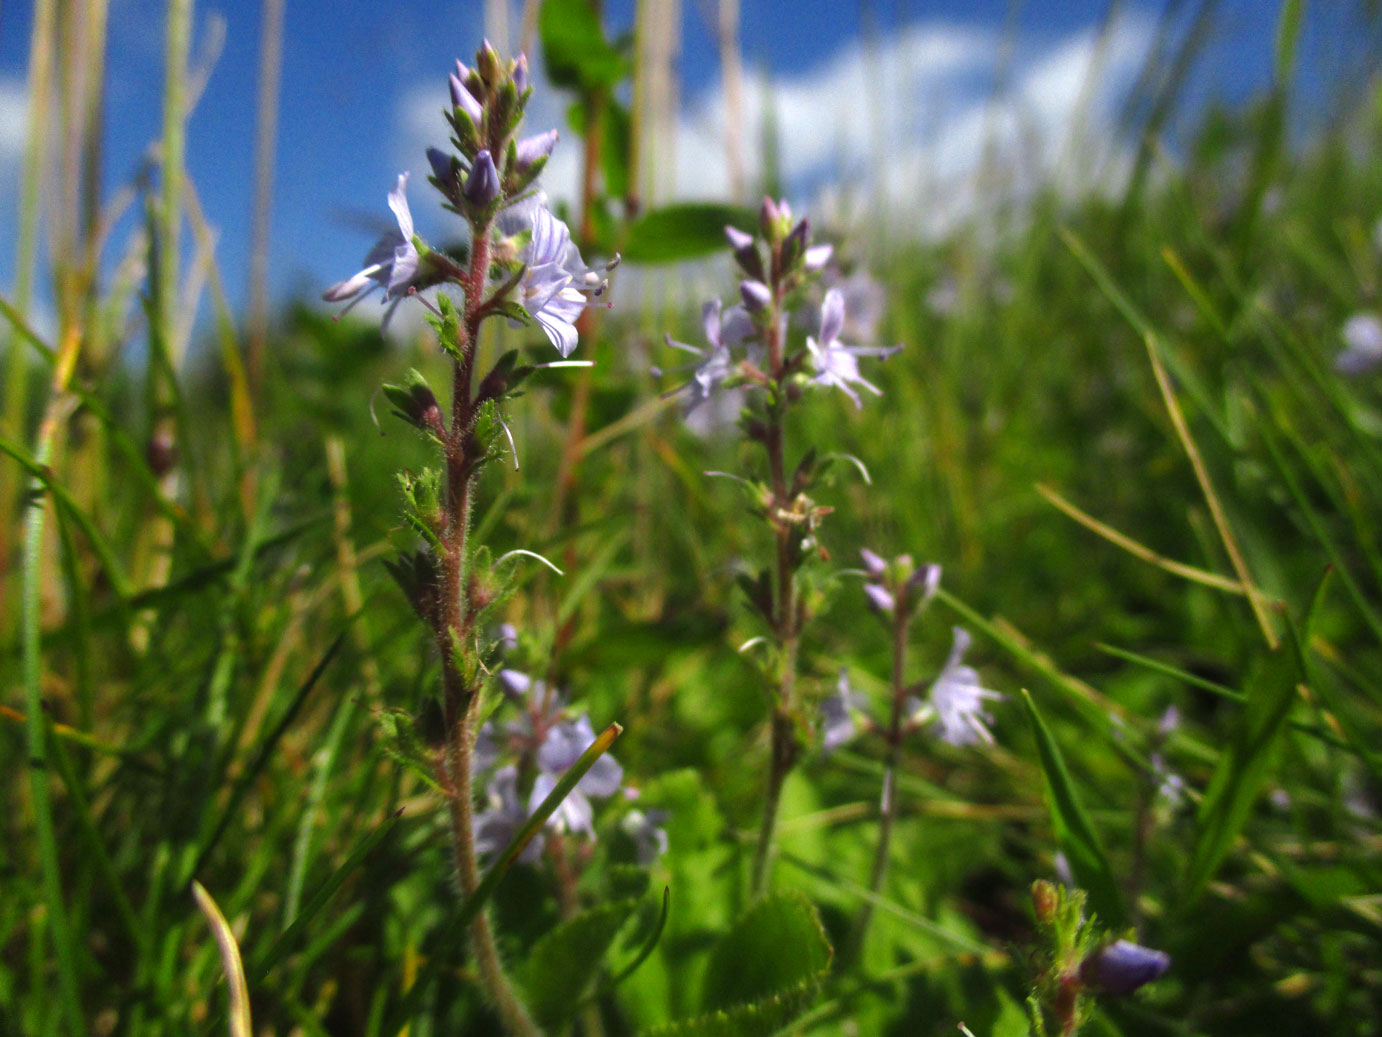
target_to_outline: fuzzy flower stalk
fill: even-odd
[[[757,237],[737,227],[725,228],[730,249],[742,276],[737,304],[725,310],[717,299],[704,307],[705,349],[667,339],[669,345],[700,357],[689,380],[678,391],[688,394],[690,410],[728,388],[743,387],[749,400],[739,422],[747,439],[762,446],[766,470],[743,482],[750,492],[752,511],[766,521],[774,547],[772,568],[743,581],[750,600],[767,625],[771,650],[767,678],[772,688],[771,753],[760,829],[752,869],[751,889],[756,893],[764,889],[770,867],[782,786],[799,757],[803,731],[808,728],[797,685],[799,639],[809,613],[799,583],[802,567],[814,557],[824,557],[816,538],[818,526],[831,509],[817,504],[810,495],[826,463],[811,449],[789,463],[785,428],[790,407],[810,391],[839,388],[857,408],[863,404],[857,389],[876,395],[880,390],[863,378],[858,366],[860,357],[887,357],[895,349],[846,345],[841,339],[845,325],[844,299],[838,289],[830,289],[810,322],[819,330],[803,342],[788,337],[792,311],[810,306],[806,291],[831,258],[831,245],[811,245],[809,220],[794,220],[787,203],[766,199],[761,206]]]
[[[522,139],[518,132],[531,91],[525,58],[505,62],[486,41],[471,68],[458,61],[448,79],[450,150],[428,149],[429,181],[464,226],[466,246],[452,253],[430,248],[416,233],[407,195],[409,174],[399,175],[388,200],[397,224],[370,250],[360,271],[325,291],[325,299],[354,306],[366,296],[381,291],[387,316],[410,297],[424,305],[453,371],[450,415],[418,372],[383,390],[400,418],[423,432],[436,446],[441,467],[400,474],[408,522],[425,546],[393,562],[391,570],[433,636],[441,658],[443,745],[434,765],[448,798],[456,869],[461,894],[469,899],[479,887],[477,827],[482,845],[492,826],[476,825],[473,780],[480,698],[504,644],[485,633],[498,626],[489,619],[506,594],[499,565],[483,546],[468,541],[472,488],[483,467],[515,449],[503,415],[506,403],[533,368],[511,350],[482,371],[479,350],[484,322],[492,318],[539,327],[563,359],[577,347],[575,321],[590,299],[605,288],[601,275],[585,267],[563,223],[547,209],[537,182],[556,141],[555,130]],[[502,967],[487,915],[481,910],[470,927],[471,947],[482,984],[511,1034],[538,1032]],[[434,302],[420,294],[435,288]]]

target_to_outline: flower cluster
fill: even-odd
[[[902,737],[928,725],[939,739],[957,746],[994,742],[988,727],[993,721],[984,704],[1004,696],[981,686],[977,672],[962,661],[971,641],[968,632],[955,626],[951,653],[944,667],[921,698],[919,686],[898,687],[901,700],[897,716],[899,727],[895,732],[867,719],[866,699],[851,687],[846,671],[841,670],[835,693],[823,700],[821,707],[821,738],[827,752],[852,739],[857,732],[856,717],[863,715],[868,730],[883,731],[890,739]],[[867,578],[864,590],[870,608],[894,622],[894,637],[905,639],[911,620],[925,609],[939,589],[941,570],[935,563],[917,567],[910,556],[902,555],[890,562],[868,549],[860,550]]]
[[[765,248],[752,235],[735,226],[726,226],[725,234],[736,263],[744,277],[739,284],[739,303],[724,311],[718,299],[706,304],[702,315],[707,347],[701,348],[666,337],[668,346],[699,356],[690,380],[675,390],[689,392],[688,411],[710,399],[718,387],[748,386],[771,390],[779,386],[840,388],[858,407],[863,405],[856,386],[880,396],[882,392],[861,374],[858,361],[862,357],[888,358],[902,347],[846,345],[841,337],[847,332],[871,331],[878,314],[877,286],[864,275],[827,290],[813,322],[818,334],[806,337],[803,348],[789,349],[787,342],[788,317],[796,292],[824,270],[832,255],[831,244],[810,245],[810,224],[806,217],[794,222],[789,204],[765,198],[760,211],[759,225]],[[856,299],[861,312],[851,316],[846,309],[846,290]]]
[[[981,687],[977,672],[962,661],[970,642],[969,634],[958,626],[953,631],[953,645],[948,661],[926,691],[924,698],[918,694],[920,686],[911,687],[902,705],[903,736],[928,726],[937,738],[955,746],[995,743],[989,727],[994,720],[985,708],[984,702],[1003,698],[1002,694]],[[846,671],[842,670],[834,693],[823,701],[821,707],[821,732],[823,748],[829,751],[851,740],[860,730],[856,718],[863,716],[865,729],[877,731],[883,729],[867,716],[867,699],[850,684]]]
[[[501,726],[490,720],[481,729],[475,746],[475,770],[490,773],[484,808],[473,820],[476,852],[488,855],[503,850],[540,804],[550,795],[558,782],[597,738],[587,715],[571,716],[560,693],[543,682],[513,669],[502,669],[497,679],[507,701],[518,708],[518,715]],[[575,834],[594,840],[595,801],[621,796],[632,799],[638,792],[623,786],[623,768],[608,753],[600,756],[548,819],[546,829],[559,834]],[[623,818],[623,827],[636,844],[640,861],[648,863],[666,848],[666,836],[659,826],[665,815],[657,811],[632,811]],[[538,859],[545,844],[541,834],[527,845],[519,859],[530,863]]]
[[[466,219],[474,244],[477,230],[484,232],[495,222],[502,237],[486,244],[490,262],[480,284],[451,255],[431,249],[417,234],[406,195],[409,173],[400,174],[388,199],[398,227],[385,233],[367,253],[362,269],[323,292],[325,301],[347,302],[347,310],[376,289],[382,289],[387,322],[401,300],[424,289],[449,283],[484,299],[485,316],[502,313],[518,324],[536,321],[564,359],[577,346],[575,323],[592,298],[605,291],[605,277],[585,266],[565,224],[551,212],[536,182],[559,138],[556,129],[519,139],[514,135],[531,91],[524,55],[504,66],[486,41],[473,69],[458,61],[448,78],[451,106],[447,114],[453,133],[453,154],[429,147],[430,182],[445,199],[445,207]]]

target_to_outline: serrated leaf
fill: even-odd
[[[1041,765],[1047,781],[1052,822],[1057,840],[1068,860],[1077,883],[1088,892],[1091,904],[1104,924],[1117,927],[1124,917],[1121,897],[1105,853],[1090,822],[1067,770],[1058,745],[1040,716],[1029,693],[1024,690],[1022,694],[1037,744]]]
[[[647,1032],[647,1037],[765,1037],[782,1029],[805,1010],[814,995],[819,982],[818,978],[800,983],[777,994],[754,1002],[708,1013],[695,1018],[666,1025]]]
[[[537,1022],[552,1027],[568,1017],[578,1005],[600,969],[605,955],[620,930],[635,914],[638,904],[636,898],[610,902],[585,910],[560,923],[541,937],[530,952],[522,975],[528,1005]]]
[[[627,62],[618,49],[605,38],[597,9],[587,0],[544,0],[539,13],[538,24],[547,75],[554,85],[586,93],[613,86],[623,78],[627,70]]]
[[[781,892],[764,897],[750,906],[713,948],[704,978],[703,1005],[708,1013],[737,1011],[746,1008],[762,1009],[785,998],[800,1010],[829,967],[833,952],[814,907],[798,892]]]
[[[1295,659],[1287,648],[1281,648],[1265,657],[1255,678],[1248,683],[1248,699],[1227,749],[1221,756],[1199,809],[1197,838],[1186,870],[1184,908],[1194,903],[1232,846],[1233,842],[1246,820],[1260,788],[1276,742],[1287,721],[1296,693],[1297,672]]]
[[[724,233],[724,226],[731,225],[750,231],[756,226],[756,215],[749,209],[718,203],[683,203],[649,210],[631,225],[623,252],[624,258],[629,262],[650,264],[667,263],[696,258],[727,249]]]

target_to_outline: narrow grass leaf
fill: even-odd
[[[1038,712],[1030,694],[1024,689],[1021,694],[1037,744],[1041,765],[1047,781],[1052,821],[1057,840],[1068,860],[1077,883],[1088,892],[1092,906],[1105,923],[1112,926],[1121,925],[1124,913],[1120,894],[1105,852],[1089,820],[1065,764],[1058,745]]]
[[[252,1031],[248,990],[243,966],[236,938],[214,900],[202,885],[194,880],[191,885],[194,898],[211,928],[220,953],[229,995],[229,1030],[231,1037],[251,1037]]]
[[[1280,649],[1262,657],[1254,677],[1249,683],[1248,702],[1237,722],[1230,742],[1212,776],[1199,811],[1195,841],[1185,873],[1182,909],[1188,909],[1195,903],[1246,822],[1269,766],[1274,746],[1287,721],[1295,697],[1298,672],[1295,659],[1288,650]]]

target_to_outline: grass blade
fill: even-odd
[[[1274,745],[1285,724],[1296,695],[1297,668],[1289,651],[1280,649],[1265,657],[1258,677],[1250,682],[1247,706],[1240,718],[1232,739],[1215,770],[1199,812],[1197,836],[1186,871],[1182,908],[1191,908],[1226,855],[1246,821],[1264,778]]]
[[[237,942],[226,920],[213,899],[201,884],[194,880],[192,884],[192,892],[199,908],[208,921],[219,949],[229,993],[229,1030],[231,1037],[251,1037],[252,1031],[248,990],[243,966]]]
[[[1065,765],[1057,743],[1039,714],[1030,694],[1024,689],[1021,694],[1037,744],[1041,765],[1047,779],[1052,820],[1057,840],[1068,859],[1076,881],[1088,892],[1092,906],[1105,923],[1112,926],[1120,924],[1124,913],[1120,894],[1106,855],[1089,820]]]

